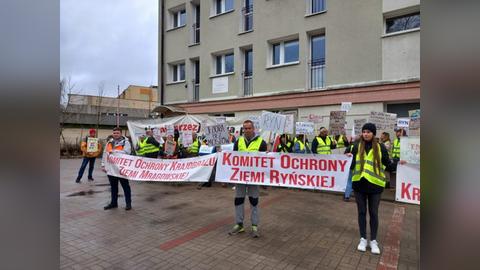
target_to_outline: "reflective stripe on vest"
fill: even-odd
[[[107,153],[111,153],[114,150],[121,150],[119,151],[123,150],[125,142],[124,143],[124,139],[123,141],[122,139],[121,144],[116,145],[113,149],[113,142],[108,142],[106,147],[106,151]]]
[[[368,154],[368,155],[364,153],[364,164],[363,171],[359,171],[361,170],[360,157],[359,153],[356,154],[354,173],[353,171],[352,181],[360,181],[362,177],[366,179],[371,183],[383,187],[385,187],[386,182],[386,178],[384,173],[385,167],[382,163],[379,174],[377,174],[374,168],[374,160],[373,149],[371,149]],[[381,150],[379,145],[378,154],[381,161],[382,159],[382,155]]]
[[[317,154],[331,154],[331,140],[327,135],[326,140],[326,144],[321,137],[316,137],[318,144],[316,151],[317,149]]]
[[[397,137],[394,141],[392,149],[392,158],[400,158],[400,141]]]
[[[139,143],[140,148],[137,152],[137,154],[142,155],[144,155],[150,153],[159,152],[159,147],[147,142],[148,138],[149,137],[145,138],[143,142],[141,140]]]
[[[198,137],[194,142],[190,145],[189,150],[190,153],[197,153],[199,152],[200,144]]]
[[[238,151],[243,152],[258,152],[260,147],[263,140],[260,136],[259,136],[252,141],[250,143],[247,149],[245,138],[242,135],[238,140]]]
[[[290,153],[288,152],[288,148],[292,147],[291,146],[291,143],[290,141],[288,142],[287,143],[286,147],[283,147],[282,144],[279,144],[277,148],[277,151],[279,152]]]

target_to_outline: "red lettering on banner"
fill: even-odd
[[[233,173],[230,179],[232,181],[244,182],[259,183],[264,183],[265,175],[265,173],[263,172],[242,171],[241,172],[239,168],[232,168]]]
[[[232,168],[233,173],[230,179],[232,181],[240,181],[238,177],[237,178],[238,171],[239,173],[239,168]]]
[[[232,155],[232,153],[228,153],[224,152],[223,155],[222,165],[226,165],[230,166],[232,165],[231,162],[230,158]]]
[[[338,160],[338,161],[340,165],[342,173],[343,172],[345,171],[345,165],[346,165],[348,161],[346,160]]]
[[[401,195],[402,199],[406,199],[411,200],[420,201],[420,189],[417,187],[412,186],[412,183],[405,184],[407,183],[402,183],[401,188]]]
[[[138,171],[129,170],[124,167],[120,167],[119,174],[123,176],[134,178],[137,176],[138,172]]]
[[[305,157],[293,157],[289,155],[281,155],[280,160],[280,164],[281,168],[285,169],[304,170],[310,170],[317,171],[315,170],[328,171],[338,171],[339,167],[342,172],[345,171],[345,167],[348,161],[347,160],[325,159],[317,159],[314,157],[307,158]]]
[[[270,173],[270,182],[273,183],[280,184],[280,181],[278,177],[280,173],[278,172],[280,171],[275,170],[271,170]]]

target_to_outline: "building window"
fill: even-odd
[[[315,36],[311,36],[310,41],[310,58],[309,65],[309,89],[320,89],[324,87],[325,83],[325,35],[317,35]]]
[[[230,73],[234,72],[234,54],[232,53],[227,53],[229,54],[219,55],[215,56],[215,65],[216,69],[215,70],[215,74],[219,75],[222,74]]]
[[[234,9],[234,0],[214,0],[215,2],[215,13],[216,15],[224,13],[230,11]]]
[[[173,28],[177,28],[185,25],[186,23],[186,13],[185,9],[181,10],[180,10],[173,13]]]
[[[298,39],[296,40],[286,41],[278,43],[272,44],[272,65],[279,65],[291,63],[296,62],[298,62],[299,58],[299,43]]]
[[[172,80],[173,82],[177,82],[184,81],[185,79],[185,64],[183,63],[179,64],[172,65]]]
[[[307,0],[307,14],[313,14],[325,11],[326,9],[326,0]]]
[[[420,28],[420,13],[419,12],[397,17],[389,18],[386,19],[386,34],[391,33],[408,30],[411,29]]]

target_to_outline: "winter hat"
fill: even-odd
[[[371,123],[367,123],[363,125],[362,130],[362,131],[364,130],[368,130],[372,132],[374,136],[375,134],[376,136],[376,128],[375,124]]]
[[[89,132],[90,135],[95,135],[96,132],[95,129],[90,129]]]

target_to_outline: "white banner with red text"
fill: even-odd
[[[270,186],[289,187],[305,189],[313,189],[343,192],[345,191],[352,158],[345,155],[324,155],[302,154],[263,153],[259,152],[238,152],[227,151],[218,153],[218,157],[216,173],[216,182],[221,182],[235,184],[246,184]]]
[[[217,158],[216,154],[213,154],[190,158],[180,159],[157,159],[134,156],[124,154],[114,153],[108,155],[106,159],[105,166],[108,175],[111,175],[137,181],[173,182],[207,182],[212,172]]]
[[[403,165],[398,164],[397,168],[396,185],[396,201],[404,202],[409,203],[416,204],[420,205],[420,165],[407,163]]]

